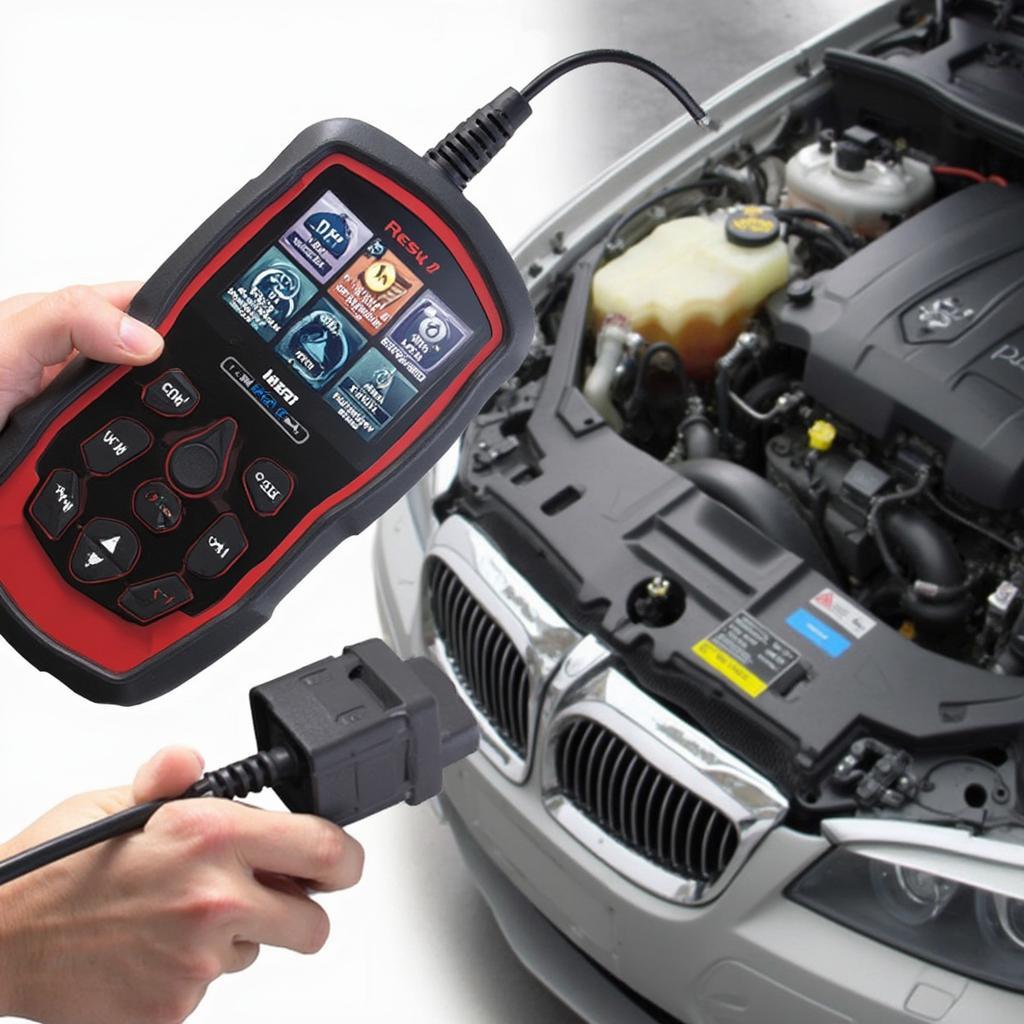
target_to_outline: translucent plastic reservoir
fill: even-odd
[[[786,172],[788,195],[786,206],[817,209],[831,215],[865,237],[875,237],[889,228],[893,218],[902,218],[928,204],[934,196],[934,179],[930,166],[908,156],[898,160],[860,159],[847,168],[843,166],[842,151],[835,147],[828,149],[813,143],[798,152],[788,162]]]
[[[766,243],[744,245],[728,239],[723,218],[694,216],[676,219],[659,226],[643,240],[603,266],[594,277],[592,297],[596,324],[613,314],[624,317],[648,342],[667,342],[677,349],[689,374],[697,379],[711,376],[715,361],[729,349],[746,322],[770,294],[787,283],[788,257],[786,244],[776,237]]]

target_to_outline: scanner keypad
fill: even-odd
[[[181,369],[156,369],[136,390],[138,405],[111,419],[75,445],[54,441],[40,461],[44,464],[50,451],[68,463],[39,473],[43,478],[25,508],[26,516],[58,571],[79,590],[134,624],[148,624],[176,610],[191,611],[201,590],[209,603],[232,588],[250,565],[250,536],[255,529],[282,531],[273,519],[293,494],[296,480],[292,472],[261,450],[260,434],[274,425],[249,424],[252,437],[243,436],[236,416],[218,414],[211,400],[208,415],[199,390]]]

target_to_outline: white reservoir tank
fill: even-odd
[[[935,186],[931,167],[922,161],[893,153],[877,135],[864,129],[849,129],[838,142],[824,134],[819,142],[807,146],[797,152],[786,164],[787,206],[796,208],[805,207],[828,213],[864,237],[875,237],[891,227],[891,218],[903,218],[928,204],[934,196]]]
[[[676,348],[690,377],[701,379],[712,375],[715,362],[729,349],[748,320],[770,294],[787,283],[789,264],[787,246],[779,236],[779,223],[772,210],[759,206],[735,207],[727,215],[687,216],[671,220],[654,229],[647,237],[601,267],[594,276],[592,300],[596,329],[609,317],[621,317],[648,342],[667,342]]]

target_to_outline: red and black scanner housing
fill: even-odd
[[[337,544],[373,522],[431,468],[487,400],[520,365],[535,334],[532,309],[515,264],[486,221],[444,174],[389,136],[362,122],[338,118],[313,125],[194,232],[140,290],[130,311],[166,336],[165,353],[151,366],[131,369],[76,359],[40,397],[18,411],[0,438],[0,632],[27,659],[90,699],[121,704],[141,703],[171,689],[226,653],[268,619],[279,599]]]

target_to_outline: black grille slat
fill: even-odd
[[[688,821],[691,829],[700,808],[692,794],[687,790],[683,790],[682,798],[675,808],[669,833],[670,837],[670,848],[669,861],[675,870],[690,877],[699,877],[695,871],[693,862],[686,856],[687,848],[684,841],[682,858],[677,840],[681,833],[681,824]]]
[[[497,626],[477,607],[473,614],[473,635],[475,639],[470,657],[471,677],[481,681],[481,693],[485,706],[492,708],[499,731],[508,734],[508,722],[502,707],[501,695],[497,686],[497,665],[489,662],[490,650]]]
[[[610,773],[620,751],[621,743],[613,736],[608,733],[608,741],[604,746],[601,758],[597,766],[594,783],[596,793],[597,815],[599,821],[611,831],[610,809],[611,799],[611,784]]]
[[[655,846],[658,860],[663,863],[671,863],[672,857],[670,824],[676,808],[684,798],[684,791],[680,788],[669,785],[662,796],[658,817],[657,839]]]
[[[502,680],[506,679],[506,673],[513,672],[513,664],[511,660],[510,645],[502,645],[503,631],[492,620],[485,629],[483,641],[480,645],[480,671],[488,681],[487,694],[487,705],[492,708],[502,734],[509,736],[514,744],[518,745],[520,741],[515,725],[515,719],[511,696],[516,683],[502,686]]]
[[[661,800],[664,795],[660,792],[668,783],[665,777],[652,767],[651,771],[653,776],[644,820],[644,841],[643,852],[648,859],[657,860],[656,839],[656,826]]]
[[[586,759],[586,755],[589,749],[589,742],[597,728],[595,724],[593,727],[588,726],[578,731],[579,739],[579,745],[576,756],[576,763],[573,770],[574,792],[582,792]],[[568,772],[565,777],[569,777]]]
[[[605,731],[598,729],[589,737],[589,748],[587,753],[584,774],[583,798],[593,815],[597,816],[598,772],[598,766],[611,740],[610,734]]]
[[[526,702],[520,706],[517,702],[517,693],[528,693],[529,682],[525,666],[514,650],[509,649],[503,662],[503,671],[507,673],[510,684],[504,687],[504,696],[503,707],[505,716],[509,724],[509,731],[513,738],[513,743],[519,748],[525,750],[527,746]]]
[[[561,792],[574,806],[616,840],[643,857],[680,876],[710,883],[722,876],[739,847],[739,833],[735,824],[713,805],[647,762],[638,751],[604,726],[588,718],[574,718],[557,735],[554,763]]]
[[[502,628],[483,607],[450,567],[435,557],[429,563],[427,585],[430,608],[438,636],[443,642],[451,667],[464,689],[501,738],[521,757],[525,757],[528,745],[529,707],[529,674],[525,661]]]
[[[646,808],[650,798],[651,787],[653,783],[652,774],[654,770],[651,766],[637,756],[635,764],[640,766],[640,775],[636,782],[633,799],[627,801],[626,784],[623,790],[623,800],[624,806],[631,805],[631,839],[636,849],[646,850],[647,845],[645,824],[646,820]]]
[[[635,794],[631,802],[628,796],[635,793],[633,786],[633,782],[638,770],[642,771],[642,761],[627,745],[625,749],[628,755],[628,759],[619,786],[618,807],[619,825],[631,846],[636,847],[639,843],[635,825],[635,816],[632,812],[636,806],[636,799]]]

